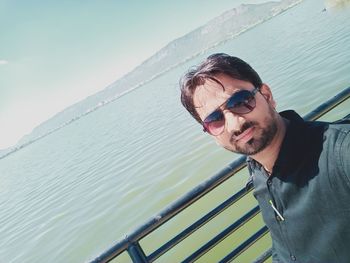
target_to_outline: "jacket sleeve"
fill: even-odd
[[[345,133],[342,140],[339,148],[340,150],[339,155],[340,153],[339,159],[341,160],[341,164],[344,173],[350,182],[350,130],[346,133]]]
[[[272,250],[271,248],[272,254],[272,263],[280,263],[282,262],[278,256],[274,246],[274,242],[272,240]]]

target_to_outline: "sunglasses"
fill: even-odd
[[[225,124],[225,119],[223,111],[225,109],[229,110],[233,113],[239,115],[246,114],[252,111],[256,107],[255,95],[259,90],[259,88],[255,88],[251,91],[247,90],[241,90],[235,93],[219,107],[215,111],[211,113],[206,117],[202,123],[203,127],[203,131],[208,133],[214,136],[217,136],[224,132]]]

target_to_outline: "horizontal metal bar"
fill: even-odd
[[[317,119],[331,110],[346,100],[350,97],[350,86],[342,91],[332,98],[328,100],[307,114],[303,117],[306,120],[315,120]]]
[[[256,259],[252,262],[255,263],[262,263],[266,261],[266,260],[272,256],[272,248],[270,248],[266,251]]]
[[[220,259],[219,263],[225,263],[230,262],[234,259],[236,258],[243,252],[257,241],[267,233],[268,233],[268,229],[267,226],[264,226],[249,238],[240,245],[225,257],[221,260]]]
[[[228,179],[234,174],[241,170],[246,166],[245,162],[246,158],[245,156],[241,156],[226,167],[213,176],[196,187],[160,212],[158,215],[156,215],[144,224],[139,227],[126,238],[117,243],[94,260],[91,262],[98,263],[107,262],[122,253],[127,248],[129,244],[137,241],[141,239],[153,231],[173,217],[196,201]]]
[[[148,256],[148,261],[152,262],[158,258],[179,243],[209,221],[229,207],[235,203],[251,191],[247,191],[246,188],[242,188],[242,189],[209,212],[201,218],[192,224],[170,240],[155,251]]]
[[[107,262],[125,251],[130,244],[139,240],[153,231],[176,215],[206,194],[228,179],[237,172],[245,167],[245,162],[246,156],[241,156],[222,170],[189,192],[167,207],[158,214],[139,227],[128,236],[123,239],[92,261],[90,261],[95,263],[99,262]],[[312,111],[308,114],[304,116],[304,119],[309,120],[315,120],[335,107],[350,97],[350,87],[347,88]]]
[[[197,250],[183,261],[182,262],[182,263],[186,263],[193,262],[202,256],[219,243],[232,233],[242,226],[245,223],[255,216],[255,215],[259,213],[259,208],[260,207],[256,206],[247,213],[217,235],[200,248]]]

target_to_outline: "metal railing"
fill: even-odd
[[[90,262],[95,263],[108,262],[115,258],[125,251],[127,251],[132,261],[143,263],[153,262],[193,233],[208,222],[246,195],[250,190],[244,188],[239,191],[193,223],[167,242],[151,253],[147,256],[140,245],[139,241],[195,202],[231,177],[246,166],[245,162],[246,157],[242,156],[231,163],[212,177],[202,183],[170,205],[138,228],[129,235],[96,258]],[[198,259],[247,222],[260,212],[258,206],[256,206],[242,216],[232,224],[186,258],[183,262],[193,262]],[[303,117],[306,120],[315,120],[322,116],[343,102],[350,97],[350,87],[347,88],[312,111]],[[259,239],[265,235],[269,230],[264,226],[223,258],[219,262],[229,262],[233,260],[246,250]],[[253,262],[263,262],[271,256],[271,249],[269,249]],[[350,114],[345,117],[350,119]]]

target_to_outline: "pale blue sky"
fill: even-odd
[[[74,0],[48,1],[30,0],[0,0],[0,149],[13,145],[25,134],[29,133],[33,128],[68,106],[104,88],[135,67],[171,41],[186,34],[224,12],[243,3],[256,3],[267,2],[264,0],[219,0],[215,1],[203,0],[179,0],[173,1],[149,0],[145,1],[99,0]]]

